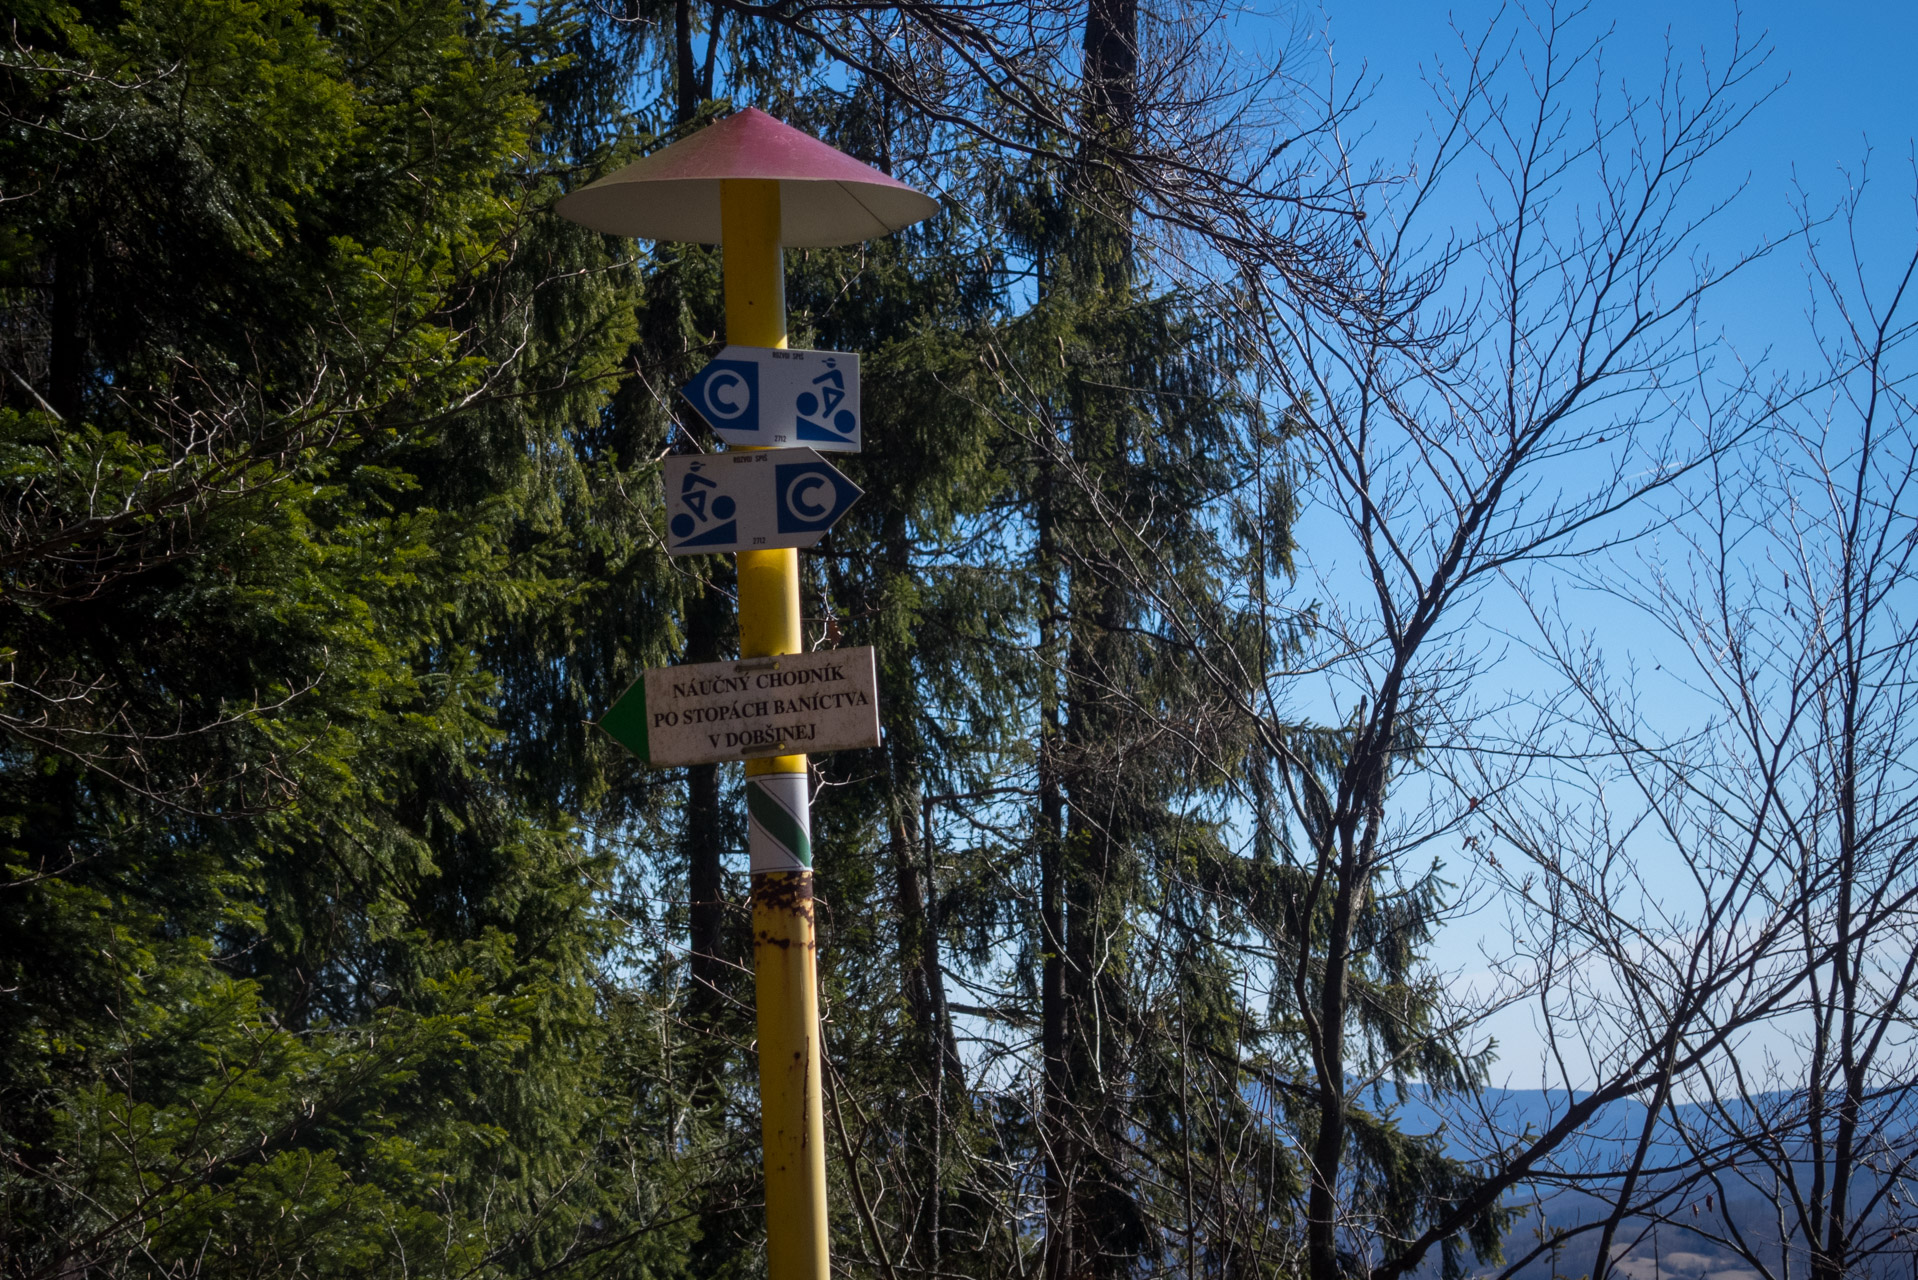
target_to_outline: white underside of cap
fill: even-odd
[[[678,180],[602,181],[564,197],[554,206],[561,215],[601,233],[661,240],[721,244],[720,181],[713,179]],[[879,238],[938,212],[937,201],[907,188],[812,180],[781,180],[781,244],[788,247],[832,247]]]

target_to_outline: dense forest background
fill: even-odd
[[[1595,1280],[1637,1222],[1731,1204],[1730,1179],[1819,1178],[1792,1211],[1825,1276],[1900,1248],[1911,970],[1890,966],[1913,909],[1905,667],[1906,432],[1894,321],[1852,325],[1816,385],[1848,391],[1861,446],[1785,430],[1805,401],[1745,377],[1683,399],[1704,296],[1684,179],[1762,90],[1745,47],[1663,114],[1664,130],[1570,141],[1560,92],[1593,55],[1557,16],[1519,32],[1543,53],[1527,134],[1511,134],[1498,56],[1470,62],[1435,160],[1409,176],[1351,169],[1336,142],[1345,109],[1278,64],[1235,61],[1222,13],[1191,5],[472,4],[471,0],[14,0],[0,62],[0,1270],[10,1276],[735,1277],[763,1270],[742,804],[733,769],[647,770],[591,725],[643,668],[733,651],[729,561],[664,555],[657,469],[668,452],[713,447],[673,393],[723,344],[717,247],[619,242],[555,218],[557,196],[750,104],[941,197],[942,216],[880,243],[786,254],[792,344],[862,353],[867,449],[844,466],[868,495],[802,565],[809,643],[877,646],[885,746],[814,761],[834,1266],[856,1276],[1347,1276],[1532,1266],[1546,1245],[1500,1243],[1525,1198],[1576,1185]],[[1518,709],[1472,702],[1486,585],[1682,526],[1699,556],[1738,542],[1735,500],[1850,476],[1858,502],[1778,545],[1866,548],[1785,571],[1784,591],[1860,603],[1844,639],[1701,650],[1726,675],[1721,735],[1641,733],[1588,648],[1527,595],[1568,696]],[[1477,1018],[1535,992],[1577,1041],[1555,1103],[1502,1127]],[[1510,178],[1507,204],[1472,236],[1415,235],[1428,184],[1463,168],[1448,145]],[[1726,1066],[1744,1031],[1779,1017],[1825,1046],[1881,1025],[1879,1058],[1808,1054],[1786,1082]],[[1445,919],[1500,903],[1502,988],[1466,992],[1426,958]],[[1741,617],[1737,587],[1691,596],[1645,573],[1633,604],[1678,631]],[[1596,223],[1539,247],[1536,214],[1605,148]],[[1684,906],[1634,857],[1648,819],[1699,870]],[[1342,522],[1356,555],[1317,579],[1296,541],[1309,508]],[[1686,1123],[1576,1146],[1619,1099]],[[1779,673],[1817,710],[1768,738],[1766,682]],[[1605,809],[1601,770],[1638,799]]]

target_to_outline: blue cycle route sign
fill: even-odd
[[[863,493],[860,489],[809,447],[778,450],[673,456],[663,462],[667,505],[667,543],[669,554],[682,555],[815,545]]]
[[[681,390],[686,399],[717,436],[729,444],[772,448],[806,447],[825,452],[858,452],[861,447],[859,356],[853,353],[728,346]]]

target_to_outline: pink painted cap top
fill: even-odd
[[[934,214],[939,206],[932,198],[755,108],[748,108],[563,197],[555,206],[560,215],[597,231],[615,235],[716,244],[721,242],[720,184],[723,179],[767,179],[779,181],[781,189],[781,245],[792,247],[829,247],[881,237]]]

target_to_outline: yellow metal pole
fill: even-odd
[[[747,760],[746,769],[751,861],[757,1027],[767,1216],[768,1280],[829,1280],[828,1229],[809,813],[804,754]],[[734,345],[782,348],[787,345],[780,241],[780,193],[777,181],[728,179],[720,187],[727,340]],[[742,661],[803,651],[797,550],[741,551],[737,557],[740,645]]]

